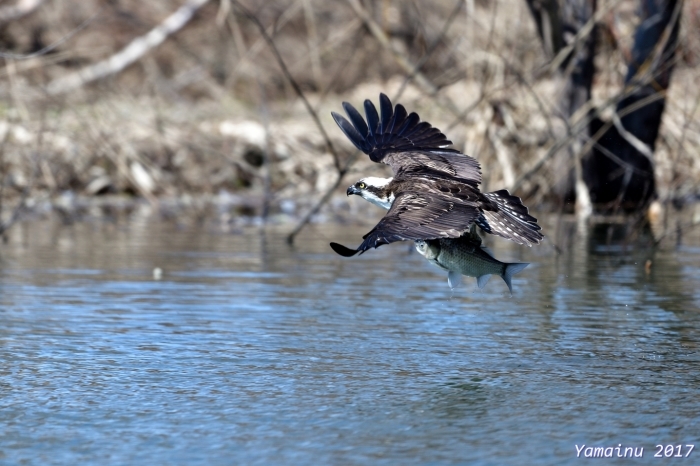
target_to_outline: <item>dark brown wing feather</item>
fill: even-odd
[[[479,214],[477,202],[477,196],[465,192],[459,193],[428,192],[411,190],[402,192],[394,201],[388,212],[384,217],[369,233],[364,236],[364,240],[355,252],[363,252],[370,248],[374,248],[397,241],[410,240],[445,238],[458,238],[467,231]],[[333,243],[332,247],[337,252],[344,251],[346,256],[351,255],[352,250],[343,246]]]
[[[482,181],[480,166],[477,160],[449,147],[453,143],[446,136],[426,122],[421,122],[419,116],[414,112],[408,114],[404,107],[398,103],[393,110],[391,102],[386,95],[380,94],[381,117],[372,102],[367,99],[364,104],[367,123],[355,108],[347,102],[342,103],[350,121],[335,112],[331,114],[340,128],[357,148],[369,155],[372,161],[390,165],[396,176],[406,177],[427,175],[437,178],[456,180],[477,187]]]
[[[481,173],[479,164],[476,160],[463,154],[433,151],[435,152],[410,152],[390,153],[385,156],[382,161],[391,166],[395,174],[395,178],[399,180],[408,180],[415,177],[429,177],[433,179],[438,179],[461,182],[470,186],[476,190],[481,182]]]

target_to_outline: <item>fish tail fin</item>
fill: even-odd
[[[511,263],[506,265],[505,269],[502,275],[503,279],[507,285],[512,295],[512,286],[511,279],[512,281],[512,276],[520,272],[527,267],[530,263]]]
[[[528,208],[524,206],[520,198],[512,195],[506,190],[500,190],[494,192],[484,193],[484,208],[476,221],[479,227],[486,232],[509,239],[519,244],[528,245],[539,244],[544,237],[541,232],[541,228],[537,223],[537,219],[528,213]]]

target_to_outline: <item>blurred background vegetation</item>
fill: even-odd
[[[485,190],[511,188],[535,209],[573,210],[572,194],[556,187],[564,177],[561,165],[572,174],[578,155],[556,161],[557,152],[576,143],[570,131],[580,114],[561,115],[562,71],[554,66],[558,49],[544,38],[531,9],[554,2],[565,10],[567,1],[485,0],[334,0],[154,0],[0,0],[0,142],[0,224],[5,228],[22,216],[57,211],[71,218],[93,211],[96,205],[124,206],[143,201],[163,212],[177,212],[178,208],[212,209],[226,222],[242,222],[261,216],[286,222],[313,213],[316,219],[332,219],[374,210],[345,200],[345,186],[363,176],[390,173],[357,154],[332,121],[329,111],[341,111],[342,100],[358,106],[384,92],[445,132],[457,148],[482,162]],[[698,119],[700,42],[700,0],[678,1],[679,36],[671,59],[673,72],[665,100],[659,135],[651,144],[656,196],[664,206],[697,200],[700,175],[700,123]],[[644,0],[598,0],[589,22],[594,29],[562,31],[563,40],[594,38],[594,72],[586,114],[612,122],[636,47],[634,34],[644,17]]]

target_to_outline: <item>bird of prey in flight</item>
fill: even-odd
[[[352,249],[337,243],[331,243],[332,250],[346,258],[395,241],[459,238],[470,230],[474,223],[487,233],[494,234],[524,245],[539,244],[543,237],[536,219],[529,214],[521,199],[504,190],[483,193],[478,189],[482,179],[480,166],[477,160],[450,147],[452,144],[440,130],[425,122],[414,112],[409,114],[401,103],[393,107],[387,95],[379,94],[379,113],[370,99],[364,102],[365,120],[353,106],[344,101],[343,106],[349,120],[333,111],[332,116],[340,128],[355,146],[368,155],[372,161],[389,165],[395,175],[390,178],[365,177],[349,187],[346,194],[356,194],[389,211],[365,237],[358,248]]]

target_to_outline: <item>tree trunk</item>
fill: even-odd
[[[563,48],[562,19],[559,12],[559,5],[558,0],[527,0],[528,6],[532,14],[545,50],[547,57],[551,59]]]
[[[594,138],[598,132],[604,132],[597,144],[584,160],[584,178],[589,188],[592,200],[599,211],[608,212],[637,210],[647,205],[655,196],[655,183],[652,158],[665,104],[665,92],[669,86],[677,46],[681,0],[641,0],[642,20],[636,31],[634,45],[623,92],[628,93],[618,104],[614,121],[606,123],[598,119],[592,121],[589,130]]]
[[[553,157],[551,171],[553,175],[552,194],[563,202],[572,201],[579,195],[589,196],[598,211],[636,210],[643,207],[655,197],[655,184],[653,168],[653,153],[665,104],[664,96],[670,81],[678,39],[681,0],[640,0],[642,20],[635,34],[635,40],[625,82],[624,95],[616,107],[616,114],[612,122],[605,122],[597,118],[592,119],[587,132],[578,136],[569,134],[568,118],[589,100],[594,73],[595,31],[585,34],[580,34],[583,26],[592,18],[596,8],[596,0],[526,0],[535,21],[547,55],[551,58],[568,47],[577,33],[583,38],[560,62],[558,70],[562,92],[557,110],[567,128],[559,128],[557,137],[572,137],[572,143]],[[599,139],[591,151],[584,154],[580,152],[591,137]],[[584,180],[588,190],[575,189]]]
[[[582,186],[581,170],[576,170],[580,165],[580,151],[588,138],[588,134],[570,135],[569,118],[590,99],[593,79],[595,70],[593,60],[595,53],[595,28],[577,41],[576,34],[592,19],[596,9],[597,0],[567,0],[562,3],[558,0],[527,0],[535,21],[547,55],[552,59],[559,53],[566,53],[563,60],[559,60],[558,76],[561,93],[558,99],[557,117],[561,117],[556,129],[558,139],[564,139],[573,135],[572,142],[556,154],[552,161],[553,182],[552,187],[553,194],[563,202],[574,201],[576,181]],[[568,52],[561,52],[567,47],[571,47]]]

